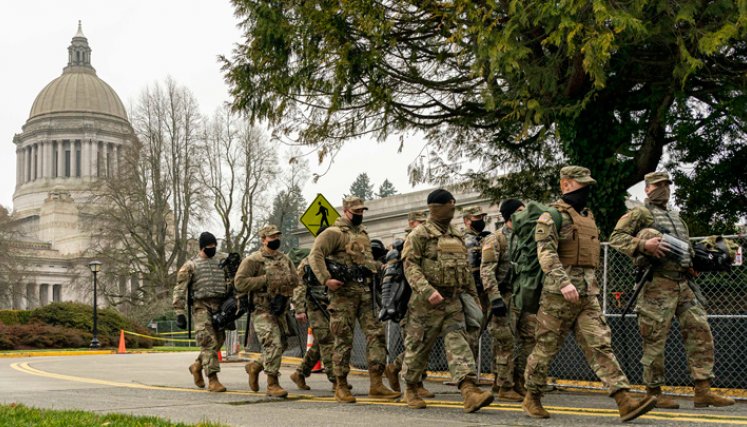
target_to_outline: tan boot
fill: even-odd
[[[464,404],[463,409],[465,413],[470,413],[478,411],[481,408],[490,404],[495,399],[491,391],[481,391],[471,379],[465,379],[459,386],[463,398]]]
[[[290,375],[290,379],[295,383],[298,389],[303,390],[310,390],[310,388],[306,383],[304,375],[298,371],[295,371],[294,373]]]
[[[259,381],[258,377],[260,372],[263,370],[261,365],[257,363],[252,361],[245,365],[245,370],[248,375],[248,383],[251,390],[255,392],[259,390]]]
[[[422,409],[426,408],[426,403],[422,399],[419,393],[418,386],[417,384],[407,384],[405,394],[405,400],[409,408],[416,409]]]
[[[640,399],[634,397],[626,390],[618,390],[613,396],[617,404],[621,420],[625,422],[630,421],[648,412],[654,408],[656,403],[656,398],[652,396],[647,395]]]
[[[369,397],[390,399],[394,399],[401,396],[401,392],[396,392],[389,389],[383,384],[382,377],[382,373],[383,369],[371,368],[373,369],[369,369],[370,384],[369,393]]]
[[[288,392],[279,385],[278,377],[277,375],[273,375],[267,374],[267,389],[266,393],[268,396],[275,397],[284,398],[288,396]]]
[[[219,382],[216,372],[208,375],[208,391],[213,392],[225,392],[226,388]]]
[[[522,408],[527,415],[532,418],[538,418],[542,419],[546,418],[550,418],[550,414],[543,407],[541,401],[541,393],[534,393],[527,391],[522,404]]]
[[[350,388],[348,387],[347,378],[345,377],[337,377],[337,386],[335,390],[335,398],[337,402],[342,403],[355,403],[356,401],[355,397],[350,393]]]
[[[680,405],[676,401],[670,397],[663,394],[661,388],[662,387],[647,387],[647,396],[653,396],[656,400],[655,407],[663,409],[679,409]]]
[[[195,362],[189,366],[189,371],[193,376],[194,384],[200,388],[204,388],[205,384],[202,372],[202,366],[200,362]]]
[[[401,389],[399,377],[400,370],[396,368],[396,367],[392,362],[386,366],[384,373],[390,385],[391,389],[397,392],[401,392]]]
[[[503,386],[499,388],[498,394],[498,398],[502,400],[517,402],[523,401],[523,397],[515,391],[511,386],[507,387]]]
[[[711,392],[710,387],[710,380],[696,380],[694,390],[695,395],[694,398],[694,407],[698,408],[702,408],[710,406],[719,407],[735,405],[735,401],[733,399],[717,395]]]
[[[434,398],[435,394],[425,388],[423,383],[422,381],[418,383],[417,384],[417,391],[418,395],[422,398]]]
[[[332,391],[335,391],[337,386],[337,381],[335,380],[330,380],[330,381],[332,385]],[[349,382],[347,386],[350,391],[351,389],[352,391],[353,387]]]

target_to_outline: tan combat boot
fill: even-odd
[[[343,376],[337,378],[337,386],[335,390],[335,398],[337,402],[342,403],[355,403],[356,401],[355,397],[350,393],[350,388],[348,387],[347,378]]]
[[[418,383],[417,384],[417,391],[418,395],[422,398],[434,398],[435,394],[424,387],[424,383],[422,381]]]
[[[337,381],[334,379],[330,380],[330,381],[332,385],[332,391],[335,391],[337,386]],[[353,387],[349,382],[347,386],[350,391],[351,389],[352,391]]]
[[[245,365],[245,370],[248,375],[248,383],[251,390],[255,392],[259,390],[259,381],[258,377],[260,372],[263,370],[262,366],[257,363],[252,361]]]
[[[613,396],[617,404],[621,420],[624,422],[630,421],[648,412],[654,408],[656,403],[656,398],[649,395],[644,396],[642,400],[631,396],[627,390],[618,390]]]
[[[515,391],[512,386],[499,386],[498,397],[499,399],[508,401],[519,402],[523,401],[523,397]]]
[[[543,407],[541,401],[541,393],[535,393],[527,391],[522,404],[522,408],[527,415],[532,418],[538,418],[542,419],[546,418],[550,418],[550,414]]]
[[[226,388],[219,382],[217,375],[217,373],[213,373],[208,375],[208,391],[211,392],[225,392]]]
[[[295,371],[294,373],[290,375],[290,379],[295,383],[298,389],[303,390],[310,390],[310,387],[306,384],[304,375],[300,372],[299,371]]]
[[[383,384],[382,375],[383,369],[369,368],[370,385],[369,392],[369,397],[391,399],[397,398],[401,396],[401,392],[396,392],[389,389]]]
[[[670,397],[663,394],[661,388],[662,387],[646,387],[648,397],[649,396],[653,396],[656,400],[655,407],[662,409],[679,409],[680,405],[676,401]]]
[[[396,367],[392,362],[385,367],[384,373],[390,385],[391,389],[397,392],[401,392],[401,389],[399,377],[400,370],[396,368]]]
[[[418,384],[406,384],[405,399],[408,407],[414,409],[422,409],[426,408],[426,403],[422,399],[418,391]]]
[[[696,380],[694,390],[695,394],[694,399],[694,407],[698,408],[702,408],[710,406],[719,407],[735,405],[735,401],[730,398],[722,397],[711,392],[710,387],[710,380]]]
[[[194,384],[200,388],[204,388],[205,384],[202,372],[202,367],[201,363],[196,361],[188,367],[190,372],[193,376]]]
[[[466,413],[470,413],[478,411],[481,408],[490,404],[495,399],[491,391],[481,391],[471,379],[464,379],[459,387],[464,401],[463,410]]]
[[[275,397],[284,398],[288,396],[288,392],[279,385],[278,377],[277,375],[273,375],[267,374],[267,389],[266,393],[268,396]]]

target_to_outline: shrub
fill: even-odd
[[[31,311],[23,310],[0,310],[0,323],[7,325],[13,325],[24,324],[28,323],[31,317],[32,313]]]
[[[85,347],[89,344],[92,337],[91,333],[79,330],[58,326],[48,325],[36,322],[32,322],[24,325],[11,325],[13,326],[0,325],[0,348],[5,349],[28,349],[37,348],[41,349],[56,348],[76,348]]]

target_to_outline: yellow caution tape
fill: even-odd
[[[143,338],[157,341],[178,342],[190,343],[194,342],[193,340],[185,339],[166,338],[156,337],[140,334],[133,332],[124,330],[124,333],[128,335],[135,336]]]

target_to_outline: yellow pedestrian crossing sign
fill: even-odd
[[[299,220],[307,229],[315,238],[319,233],[320,228],[332,225],[340,215],[324,196],[321,194],[317,194],[316,198],[311,203]]]

